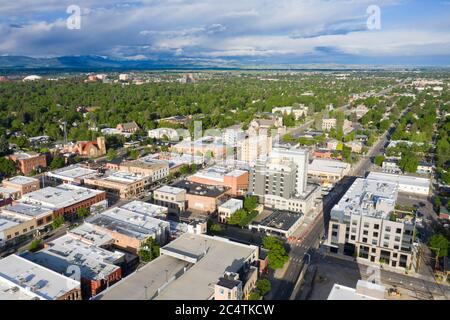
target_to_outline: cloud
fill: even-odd
[[[270,59],[281,62],[298,58],[315,56],[332,60],[338,54],[359,57],[433,55],[448,55],[450,44],[449,34],[443,26],[450,20],[450,13],[443,10],[437,19],[422,18],[419,14],[409,19],[409,2],[401,0],[380,0],[376,2],[382,8],[383,30],[371,31],[366,28],[367,8],[373,0],[279,0],[275,1],[247,0],[231,0],[220,2],[209,0],[78,0],[77,4],[82,8],[81,30],[70,30],[66,28],[67,8],[74,1],[58,0],[17,0],[0,2],[0,54],[14,54],[42,56],[93,54],[140,60],[147,59],[225,59]],[[430,11],[438,4],[429,3]]]

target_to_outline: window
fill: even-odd
[[[376,248],[372,248],[371,251],[372,253],[376,253]]]
[[[400,234],[401,232],[401,228],[397,228],[396,231],[397,234]]]
[[[367,243],[367,238],[363,238],[362,241],[362,242]]]
[[[386,232],[390,232],[391,231],[391,227],[387,226],[385,229]]]
[[[379,233],[378,235],[378,232],[373,232],[373,236],[376,237],[378,237]]]
[[[338,234],[336,231],[333,231],[332,234],[332,236],[336,237]]]
[[[374,229],[378,230],[379,228],[379,224],[375,224],[374,227]]]
[[[364,228],[369,228],[369,223],[365,222],[364,224]]]
[[[368,230],[364,230],[363,233],[364,235],[368,235]]]
[[[355,240],[355,235],[352,235],[350,239],[353,240]]]

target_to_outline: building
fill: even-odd
[[[122,270],[120,266],[124,261],[124,254],[119,252],[111,252],[106,250],[84,242],[73,237],[69,233],[52,241],[47,243],[45,248],[35,253],[28,252],[23,255],[24,258],[60,274],[71,276],[75,275],[76,279],[80,281],[83,298],[88,298],[97,294],[122,278]]]
[[[33,221],[20,217],[16,217],[4,214],[0,214],[0,249],[5,246],[11,244],[15,244],[28,235],[33,236],[38,230],[33,228],[35,227]]]
[[[186,190],[186,195],[187,209],[190,211],[194,211],[199,212],[205,214],[211,214],[215,212],[222,201],[229,192],[230,188],[219,186],[206,185],[194,182],[183,180],[172,185],[172,187],[178,188]]]
[[[81,295],[80,282],[48,269],[14,254],[0,260],[0,300],[81,300]]]
[[[238,159],[245,162],[250,163],[255,162],[258,158],[266,156],[272,151],[273,142],[271,134],[266,133],[260,133],[262,134],[252,135],[248,136],[242,143]]]
[[[248,180],[249,176],[248,171],[234,169],[234,167],[227,167],[216,165],[215,166],[209,167],[197,172],[193,175],[187,178],[187,180],[198,183],[209,185],[221,186],[230,188],[229,192],[231,196],[232,195],[243,195],[247,193],[248,187]]]
[[[223,140],[226,145],[227,146],[236,147],[240,146],[241,141],[243,141],[246,137],[246,133],[243,129],[242,131],[242,124],[238,124],[225,128],[223,132]]]
[[[367,179],[378,181],[383,181],[393,183],[398,185],[398,191],[402,193],[416,194],[426,196],[430,193],[430,188],[431,184],[430,179],[426,178],[410,176],[393,174],[376,172],[370,172],[367,177]]]
[[[94,190],[67,184],[66,184],[55,187],[47,187],[24,195],[19,201],[22,204],[31,204],[43,207],[48,209],[53,210],[53,218],[63,216],[70,219],[74,218],[79,208],[86,208],[90,210],[92,206],[106,200],[106,194],[104,191]]]
[[[309,151],[306,149],[300,149],[293,147],[291,148],[274,148],[270,155],[273,158],[286,159],[292,161],[295,165],[297,170],[296,175],[296,182],[295,193],[300,195],[304,194],[307,188],[307,180],[309,157]]]
[[[71,143],[64,145],[62,152],[65,153],[71,153],[86,157],[90,157],[94,158],[99,157],[106,155],[106,148],[105,137],[97,137],[96,141],[79,141],[75,143]]]
[[[314,180],[318,181],[322,184],[333,184],[340,180],[349,173],[351,168],[350,164],[341,161],[333,160],[319,159],[315,159],[308,165],[308,177]]]
[[[369,112],[369,109],[363,104],[359,104],[354,110],[355,113],[358,120],[362,118],[363,116]]]
[[[16,189],[1,187],[0,188],[0,199],[7,201],[7,200],[12,202],[12,200],[17,200],[21,197],[21,193],[20,190]],[[1,204],[0,207],[4,205],[5,204]]]
[[[130,75],[128,74],[119,74],[119,81],[129,81],[130,79]]]
[[[120,171],[142,175],[143,176],[150,177],[150,182],[152,183],[161,180],[169,175],[169,165],[167,161],[154,159],[152,156],[148,156],[136,160],[130,161],[122,162],[119,166]]]
[[[331,150],[325,149],[318,149],[320,150],[315,150],[313,154],[314,158],[321,159],[333,159],[333,153]]]
[[[327,243],[331,253],[355,256],[358,260],[376,264],[382,263],[389,268],[415,270],[416,264],[416,255],[413,240],[415,225],[415,217],[402,213],[396,212],[395,207],[398,191],[398,184],[390,182],[386,180],[380,181],[358,178],[335,206],[331,209]]]
[[[148,133],[148,137],[151,138],[159,140],[163,140],[178,141],[179,139],[180,138],[176,129],[168,128],[156,128],[158,129],[149,130]]]
[[[336,129],[337,123],[337,119],[335,118],[326,118],[322,120],[322,130],[325,131],[329,131],[332,129]],[[344,118],[343,129],[344,134],[346,134],[352,131],[352,122]]]
[[[227,147],[222,137],[210,136],[206,136],[193,141],[187,140],[187,139],[180,142],[172,147],[172,151],[181,154],[187,154],[196,156],[200,156],[208,158],[221,159],[225,159],[227,155]]]
[[[46,176],[57,182],[70,184],[77,185],[83,185],[85,179],[96,176],[98,172],[97,170],[90,169],[82,165],[76,164],[77,165],[72,165],[58,169],[52,171],[46,172]]]
[[[33,152],[24,152],[20,151],[8,156],[8,158],[15,162],[18,166],[18,168],[23,175],[28,176],[34,171],[38,170],[40,168],[47,168],[46,156]]]
[[[269,235],[281,236],[287,239],[295,232],[301,224],[303,220],[301,214],[278,210],[272,211],[265,210],[262,214],[253,221],[249,226],[249,230],[254,230],[259,232],[263,232]]]
[[[224,276],[226,272],[238,274],[242,284],[242,291],[249,290],[254,287],[257,277],[257,268],[253,267],[257,265],[259,249],[255,246],[240,244],[223,238],[204,235],[196,235],[186,233],[160,249],[160,256],[99,295],[94,299],[109,300],[210,300],[216,298],[217,285]],[[230,300],[239,297],[233,295]]]
[[[233,214],[238,210],[243,208],[243,201],[241,200],[232,198],[224,203],[218,207],[218,216],[219,222],[224,223],[228,222],[227,221],[231,216]]]
[[[2,207],[1,210],[1,214],[4,216],[8,216],[22,221],[26,221],[26,223],[22,224],[22,228],[14,233],[14,236],[11,232],[11,237],[5,236],[6,240],[9,240],[15,237],[18,237],[22,235],[43,229],[47,226],[52,223],[53,219],[53,209],[45,207],[38,205],[16,202],[16,203]]]
[[[302,117],[304,116],[306,117],[308,113],[308,109],[309,108],[304,105],[300,105],[298,108],[290,106],[282,107],[276,107],[272,108],[272,114],[279,113],[288,115],[293,114],[296,120],[298,120]]]
[[[350,148],[351,148],[351,152],[358,153],[362,153],[363,149],[363,143],[358,141],[352,141],[345,143],[345,147],[346,146]]]
[[[172,173],[178,172],[182,166],[186,165],[190,166],[194,164],[199,165],[203,165],[204,161],[203,156],[195,156],[188,154],[181,154],[175,153],[163,152],[149,155],[144,158],[159,160],[167,162],[169,167],[169,172]]]
[[[161,215],[167,216],[167,208],[151,204],[136,201],[131,204],[119,207],[112,208],[101,213],[90,217],[85,221],[95,229],[107,233],[115,240],[114,245],[116,247],[135,254],[139,251],[143,244],[150,238],[155,239],[160,245],[164,245],[170,238],[170,226],[169,222],[160,219]]]
[[[118,196],[121,199],[130,199],[138,196],[144,192],[151,183],[151,176],[144,176],[140,174],[117,171],[106,171],[105,175],[89,177],[84,180],[85,184],[90,187],[106,191],[110,195]]]
[[[332,288],[328,297],[327,300],[384,300],[384,297],[386,289],[384,286],[366,281],[362,280],[358,280],[357,284],[355,289],[341,285],[335,283]]]
[[[17,190],[20,194],[20,196],[21,196],[27,193],[35,191],[40,189],[40,184],[39,180],[34,178],[22,176],[16,176],[9,179],[4,180],[3,179],[2,184],[5,188]]]
[[[170,186],[162,186],[154,191],[153,196],[153,200],[156,205],[162,206],[168,208],[168,212],[171,214],[174,214],[178,216],[187,209],[187,203],[186,190],[182,188],[178,188]]]
[[[135,121],[127,123],[122,123],[117,125],[116,129],[123,133],[125,133],[132,134],[137,132],[140,128]]]

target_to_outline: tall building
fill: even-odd
[[[296,186],[295,190],[297,195],[303,195],[306,191],[307,187],[307,183],[309,156],[309,152],[307,149],[289,148],[291,149],[281,148],[274,148],[271,153],[271,157],[276,158],[282,159],[286,159],[292,161],[296,166],[297,171],[296,176]]]
[[[355,256],[359,259],[376,264],[382,263],[391,268],[415,269],[416,258],[413,237],[415,226],[415,218],[411,215],[396,211],[395,207],[398,191],[398,184],[387,182],[358,178],[341,199],[331,210],[331,218],[329,224],[328,244],[330,252],[344,255]]]
[[[259,157],[263,156],[267,156],[272,150],[272,137],[266,133],[255,135],[251,135],[245,139],[242,143],[239,156],[239,160],[249,163],[255,162]]]

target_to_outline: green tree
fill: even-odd
[[[408,152],[403,154],[402,155],[402,156],[398,163],[400,168],[403,172],[414,173],[418,170],[417,169],[419,162],[416,155],[415,156],[412,152]]]
[[[16,174],[17,171],[15,162],[9,159],[3,157],[1,158],[0,159],[0,176],[6,177],[10,177]]]
[[[190,169],[189,165],[188,165],[184,164],[186,165],[181,166],[179,170],[179,172],[183,175],[188,175],[190,173]]]
[[[8,140],[7,140],[5,135],[1,135],[0,138],[0,156],[4,156],[9,154],[10,153],[9,144]]]
[[[257,196],[246,196],[244,200],[244,206],[245,210],[250,211],[251,211],[255,210],[258,205],[258,200]]]
[[[447,238],[444,235],[440,234],[434,234],[430,239],[428,243],[428,245],[433,252],[440,258],[446,257],[448,256],[449,242]]]
[[[128,152],[128,157],[129,157],[134,160],[138,159],[138,158],[140,154],[139,150],[133,149]]]
[[[160,255],[160,247],[156,240],[150,237],[150,238],[145,241],[141,246],[138,252],[138,254],[141,260],[145,262],[149,262],[156,258]]]
[[[261,296],[259,292],[255,290],[256,291],[251,292],[249,295],[248,300],[254,301],[259,300],[261,300]]]
[[[268,257],[269,267],[275,270],[276,269],[282,268],[289,258],[280,240],[274,237],[270,236],[266,236],[263,240],[263,247],[268,250]]]
[[[88,215],[89,217],[89,210],[86,208],[78,208],[77,211],[77,216],[80,220],[86,218]]]
[[[381,155],[377,155],[374,160],[374,163],[379,166],[382,166],[383,161],[384,163],[385,157]]]
[[[106,157],[107,160],[110,161],[117,157],[117,151],[113,149],[109,149],[107,152]]]
[[[271,291],[271,283],[268,279],[262,278],[264,279],[259,279],[256,283],[256,287],[259,292],[262,295],[260,296],[264,296]]]
[[[240,225],[242,220],[244,220],[247,215],[247,214],[246,210],[242,209],[239,209],[229,217],[227,223],[231,225]]]
[[[30,244],[28,248],[29,251],[34,252],[39,251],[43,246],[43,241],[40,239],[34,239]]]
[[[54,219],[52,223],[52,227],[53,229],[57,229],[63,225],[65,221],[64,222],[64,218],[63,216],[59,216]]]
[[[65,165],[65,161],[63,157],[59,156],[55,156],[50,164],[50,167],[52,170],[64,167]]]

